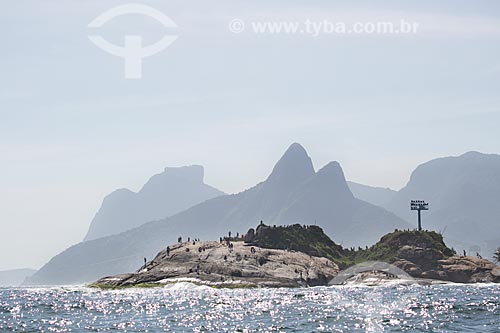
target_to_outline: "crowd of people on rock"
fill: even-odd
[[[219,238],[220,244],[224,244],[228,249],[229,253],[232,253],[234,250],[234,245],[232,240],[235,240],[235,238],[231,238],[232,233],[229,231],[227,236]],[[206,248],[203,246],[198,246],[198,253],[206,252]],[[166,251],[167,257],[170,257],[172,250],[168,245]],[[236,233],[236,240],[242,239],[246,236],[242,234],[241,237],[239,232]],[[194,238],[191,245],[196,245],[196,242],[200,242],[199,238]],[[251,254],[256,254],[256,249],[252,246],[250,249]],[[199,263],[196,270],[190,269],[189,272],[191,273],[195,271],[199,274],[198,269],[199,271]],[[183,243],[183,237],[179,235],[178,239],[178,243]],[[228,255],[224,255],[223,259],[226,263],[228,260]],[[191,237],[187,237],[187,243],[191,243]],[[189,252],[190,250],[187,246],[184,251]],[[245,258],[247,257],[245,254]],[[145,264],[146,267],[146,261]]]
[[[228,255],[234,251],[234,246],[233,241],[237,241],[241,239],[244,239],[246,235],[237,232],[235,238],[231,238],[232,234],[229,230],[228,236],[218,238],[219,242],[227,247],[229,254],[224,255],[223,258],[224,262],[228,262]],[[308,271],[304,271],[296,269],[295,272],[302,281],[304,278],[304,272],[308,277]],[[195,268],[189,268],[188,272],[193,273],[200,274],[200,263],[198,263]],[[199,238],[194,238],[191,242],[191,237],[187,237],[187,244],[192,243],[192,245],[196,245],[196,242],[200,242]],[[166,250],[167,257],[170,257],[173,249],[167,245]],[[205,246],[199,246],[197,249],[200,254],[206,251]],[[251,246],[250,249],[251,254],[256,254],[257,250],[254,246]],[[178,239],[178,243],[183,243],[183,237],[179,235]],[[190,248],[186,246],[185,251],[189,253]],[[146,258],[144,258],[144,267],[146,267]],[[221,274],[221,281],[224,281],[224,278]],[[245,253],[244,257],[246,260],[247,256]],[[326,265],[330,264],[327,261]],[[241,255],[237,255],[240,257],[241,261]],[[205,273],[210,274],[210,272],[206,273],[208,272]],[[239,261],[238,259],[235,260]]]
[[[179,236],[177,241],[178,243],[182,243],[183,241],[183,237],[181,236]],[[201,240],[198,238],[194,238],[193,240],[193,244],[195,244],[195,242],[199,242]],[[187,242],[191,242],[191,238],[189,236],[187,239]]]

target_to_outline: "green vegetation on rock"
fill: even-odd
[[[437,253],[441,253],[443,258],[446,258],[454,255],[453,250],[449,249],[445,244],[442,235],[439,234],[433,231],[401,230],[395,230],[394,232],[384,235],[379,242],[366,250],[356,251],[355,255],[351,255],[354,261],[378,260],[390,263],[397,259],[398,254],[401,248],[405,246],[412,246],[425,249],[428,249]]]
[[[342,269],[366,261],[373,260],[391,263],[399,259],[400,251],[404,246],[422,248],[433,253],[432,257],[442,259],[452,256],[454,252],[445,245],[442,235],[433,231],[401,230],[397,230],[382,237],[380,241],[368,248],[346,249],[332,241],[319,226],[304,226],[297,224],[286,226],[268,226],[264,224],[260,224],[255,231],[251,228],[247,234],[246,242],[265,248],[284,249],[299,251],[313,256],[324,257],[333,261]]]
[[[281,249],[285,249],[302,252],[314,256],[327,258],[333,260],[343,258],[346,252],[343,248],[332,241],[323,231],[319,226],[304,226],[297,224],[286,226],[275,226],[271,227],[261,223],[256,229],[254,237],[247,238],[247,242],[263,248]],[[253,235],[253,230],[248,233]]]
[[[500,262],[500,248],[498,248],[495,252],[493,256],[493,258],[497,263]]]

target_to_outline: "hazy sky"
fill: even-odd
[[[79,0],[17,0],[0,3],[0,26],[2,38],[0,61],[0,269],[41,266],[54,255],[82,239],[105,194],[124,186],[136,191],[152,175],[169,166],[204,164],[207,183],[229,193],[240,191],[264,179],[287,146],[296,141],[305,145],[317,169],[333,159],[340,162],[348,179],[371,185],[402,188],[416,164],[436,157],[459,154],[471,150],[500,153],[500,1],[368,1],[364,2],[302,1],[138,1],[164,12],[179,26],[168,30],[152,19],[137,15],[118,17],[96,31],[112,43],[121,44],[125,34],[142,34],[145,44],[155,43],[166,33],[180,36],[167,50],[144,60],[142,80],[124,80],[122,60],[99,49],[86,38],[92,31],[87,26],[99,13],[127,1]],[[230,32],[227,24],[236,17],[249,25],[251,21],[296,21],[371,22],[404,20],[420,23],[416,35],[352,35],[256,34],[248,29],[238,35]]]

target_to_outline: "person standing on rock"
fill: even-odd
[[[166,250],[167,252],[167,256],[171,255],[170,254],[170,248],[168,245]]]

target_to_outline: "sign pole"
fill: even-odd
[[[422,231],[421,216],[421,211],[424,210],[429,210],[428,203],[422,200],[411,200],[410,205],[411,210],[416,210],[418,214],[418,231]]]

